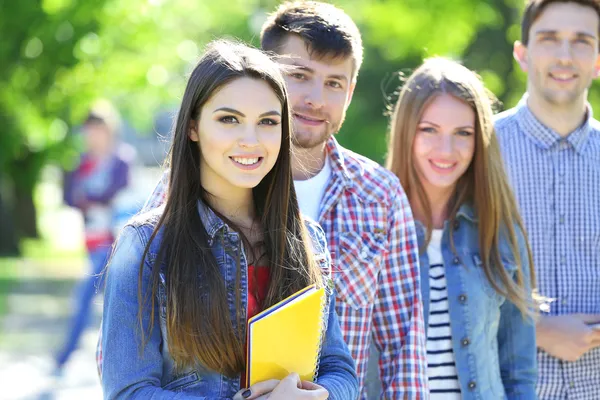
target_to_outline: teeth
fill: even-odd
[[[574,75],[566,74],[552,74],[552,76],[558,79],[563,80],[568,80],[574,77],[572,76]]]
[[[254,158],[248,158],[232,157],[233,160],[238,163],[245,165],[251,165],[256,164],[259,160],[259,158],[258,157]]]
[[[432,164],[439,168],[448,169],[452,167],[453,167],[454,164],[452,163],[443,163],[433,162],[432,160]]]

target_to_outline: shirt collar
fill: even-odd
[[[216,215],[216,213],[201,200],[198,200],[197,205],[198,212],[201,220],[207,232],[211,239],[213,239],[217,232],[222,229],[228,227],[225,223],[221,218]]]
[[[526,92],[517,105],[517,120],[522,130],[539,145],[542,149],[548,149],[562,142],[568,142],[579,154],[583,153],[587,144],[592,129],[591,124],[593,117],[593,111],[589,103],[586,104],[587,111],[585,121],[576,129],[563,139],[557,132],[541,123],[533,114],[527,104],[528,95]]]
[[[331,164],[331,168],[334,175],[341,179],[343,186],[348,187],[352,186],[353,181],[347,168],[345,163],[344,156],[336,139],[332,135],[328,140],[326,146],[327,156],[330,157]]]

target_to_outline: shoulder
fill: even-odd
[[[129,144],[125,143],[120,143],[117,147],[115,151],[115,157],[119,163],[128,166],[134,163],[137,157],[137,153],[134,147]]]
[[[399,180],[393,173],[374,161],[366,157],[344,148],[340,146],[340,152],[343,156],[345,166],[356,190],[355,191],[357,195],[362,196],[365,200],[373,202],[383,202],[390,205],[398,195],[404,193]]]
[[[518,122],[516,116],[517,112],[517,108],[512,108],[502,112],[494,116],[494,125],[496,133],[499,138],[509,135],[516,130]]]

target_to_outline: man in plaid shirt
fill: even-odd
[[[413,218],[407,198],[396,177],[374,162],[340,146],[333,136],[340,128],[351,100],[362,58],[362,41],[357,26],[343,11],[329,4],[314,2],[284,3],[264,24],[261,34],[261,47],[280,55],[280,62],[286,65],[286,76],[294,124],[294,180],[302,212],[320,223],[326,233],[333,260],[333,273],[337,294],[336,306],[345,340],[355,361],[363,399],[367,398],[365,383],[371,337],[379,351],[379,368],[383,390],[382,397],[388,399],[423,399],[428,397],[423,320],[419,281],[418,251]],[[147,203],[146,208],[156,207],[164,201],[168,178],[166,173]]]

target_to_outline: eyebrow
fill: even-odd
[[[596,36],[587,32],[576,32],[576,36],[580,38],[584,38],[594,40],[596,40]],[[558,31],[554,30],[543,30],[536,32],[535,36],[550,35],[554,35],[554,36],[558,35]]]
[[[227,112],[238,115],[239,116],[244,118],[247,116],[246,115],[239,111],[229,107],[221,107],[217,109],[212,113],[223,112]],[[275,110],[271,110],[266,112],[259,115],[259,119],[267,116],[281,116],[281,113]]]
[[[439,128],[440,127],[439,125],[432,122],[425,120],[423,120],[418,123],[420,124],[425,123]],[[474,126],[470,125],[467,125],[463,126],[457,127],[454,129],[474,129]]]
[[[309,72],[309,73],[313,74],[316,72],[312,68],[293,62],[291,65],[303,71]],[[327,78],[331,79],[335,79],[348,82],[348,78],[344,75],[339,74],[335,74],[333,75],[328,75]]]

